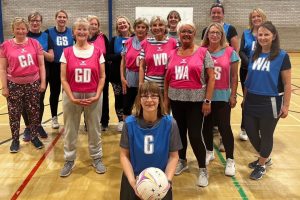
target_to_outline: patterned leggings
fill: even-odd
[[[10,127],[13,140],[19,140],[20,120],[21,114],[24,107],[28,115],[29,123],[30,121],[29,127],[31,134],[31,138],[37,137],[37,131],[39,124],[39,113],[40,105],[39,103],[40,95],[39,91],[40,81],[36,81],[32,83],[24,84],[19,84],[8,81],[9,95],[7,99],[9,119]]]

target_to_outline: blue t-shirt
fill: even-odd
[[[261,53],[258,58],[253,62],[251,57],[248,68],[248,73],[247,78],[245,82],[245,86],[247,89],[247,91],[257,95],[272,96],[277,96],[281,95],[284,90],[281,75],[281,71],[290,69],[291,65],[290,60],[288,54],[284,50],[280,50],[278,56],[274,59],[270,61],[268,58],[270,53]]]

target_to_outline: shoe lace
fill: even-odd
[[[200,169],[200,176],[203,177],[207,177],[207,170],[203,169]]]

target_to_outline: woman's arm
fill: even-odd
[[[140,59],[139,72],[139,85],[143,84],[144,83],[145,69],[145,60],[144,59]]]
[[[48,51],[43,51],[43,54],[46,60],[46,61],[51,62],[55,61],[54,60],[54,53],[53,49],[49,49]]]
[[[75,98],[70,88],[70,86],[67,80],[66,70],[67,64],[65,63],[61,63],[61,83],[64,91],[69,98],[71,102],[73,102],[75,104],[82,105],[80,99],[75,99]]]
[[[230,103],[231,108],[234,108],[236,106],[237,100],[236,101],[237,95],[238,79],[238,63],[240,62],[233,62],[235,63],[231,63],[231,72],[230,76],[231,76],[230,80],[231,84],[231,88]]]
[[[0,58],[0,74],[1,82],[2,90],[2,94],[4,97],[8,97],[9,93],[8,87],[7,84],[7,65],[8,67],[7,59],[5,58]]]
[[[124,172],[130,184],[135,191],[136,191],[136,178],[134,174],[132,165],[130,161],[129,150],[124,148],[120,147],[120,162]]]
[[[214,68],[206,68],[206,72],[208,76],[208,78],[206,90],[206,94],[205,98],[209,100],[211,100],[213,95],[215,81]],[[202,110],[202,111],[205,117],[207,115],[211,112],[211,104],[203,103]]]
[[[178,151],[174,151],[176,152],[171,152],[169,153],[169,157],[165,172],[166,175],[169,181],[171,181],[174,175],[176,168],[179,158]]]
[[[126,72],[125,69],[126,71],[125,63],[126,63],[125,59],[125,55],[122,55],[122,58],[120,66],[120,73],[121,77],[122,87],[123,94],[126,94],[127,92],[127,81],[125,76]]]
[[[42,55],[38,55],[39,71],[41,83],[39,90],[39,92],[44,92],[46,88],[46,73],[45,69],[44,56]]]
[[[237,52],[239,52],[239,45],[238,36],[237,35],[233,37],[230,39],[231,46],[235,49],[234,50]]]
[[[168,81],[166,77],[165,76],[164,87],[164,105],[165,109],[168,114],[170,113],[170,100],[168,96],[169,81]]]
[[[284,94],[283,101],[283,105],[280,111],[279,116],[282,118],[286,118],[288,115],[288,111],[290,103],[291,95],[291,69],[287,69],[289,70],[285,70],[281,71],[281,75],[284,87]]]

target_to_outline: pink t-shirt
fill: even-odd
[[[141,45],[145,55],[144,56],[145,61],[146,65],[146,76],[164,76],[165,74],[166,66],[168,58],[168,54],[169,54],[171,50],[175,49],[177,45],[177,41],[173,38],[170,38],[164,43],[151,44],[148,40],[141,41]]]
[[[125,56],[126,63],[125,64],[127,69],[129,69],[131,71],[138,72],[139,70],[139,56],[140,50],[135,49],[132,44],[133,38],[134,37],[132,37],[127,40],[126,39],[125,45],[127,49]]]
[[[0,50],[0,58],[6,58],[8,63],[7,70],[7,79],[15,83],[20,84],[32,83],[40,78],[39,71],[39,67],[38,56],[43,54],[42,46],[40,45],[38,41],[32,38],[28,38],[27,42],[23,44],[16,44],[13,39],[9,39],[2,44]]]
[[[76,92],[87,93],[96,92],[99,83],[100,75],[100,67],[99,60],[102,53],[101,50],[95,47],[93,53],[91,57],[85,58],[79,58],[75,56],[72,45],[71,47],[64,48],[64,55],[67,61],[67,66],[66,70],[67,76],[67,80],[70,86],[70,88],[72,92]]]
[[[176,89],[201,89],[202,85],[200,80],[201,78],[201,74],[204,69],[204,62],[207,49],[202,47],[199,47],[196,52],[190,56],[181,56],[177,55],[178,49],[173,50],[170,54],[167,71],[166,74],[166,79],[169,83],[169,86]]]
[[[215,84],[214,88],[217,89],[221,89],[221,90],[230,88],[230,78],[231,56],[233,52],[233,48],[231,47],[226,47],[225,51],[223,55],[218,57],[214,57],[212,54],[212,58],[214,62],[215,78]]]
[[[104,56],[106,54],[106,50],[105,41],[103,34],[104,33],[100,33],[97,37],[96,40],[92,41],[91,40],[91,44],[92,44],[96,47],[100,49]]]

